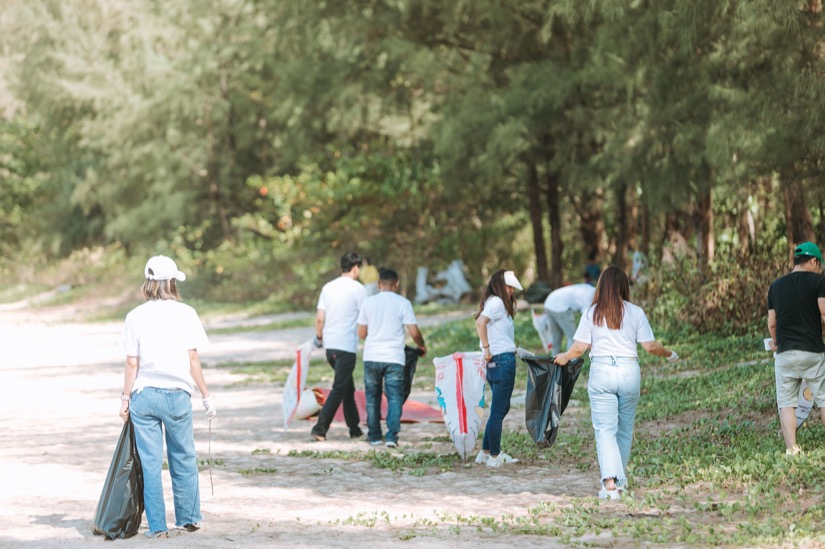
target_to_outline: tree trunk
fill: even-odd
[[[585,254],[587,258],[593,257],[598,260],[604,247],[605,235],[603,208],[604,191],[600,188],[594,191],[583,190],[573,200],[573,205],[580,219],[580,231],[582,236]]]
[[[639,233],[640,213],[639,202],[635,185],[631,185],[629,188],[629,193],[627,197],[628,211],[628,236],[627,236],[629,244],[635,250],[640,250]]]
[[[699,192],[697,199],[697,225],[698,251],[700,256],[701,264],[706,265],[714,260],[715,243],[714,239],[713,224],[712,197],[712,187]]]
[[[819,237],[818,241],[820,245],[825,244],[825,199],[820,198],[819,203]]]
[[[220,166],[218,148],[211,123],[208,130],[207,143],[207,171],[208,193],[209,199],[215,214],[219,220],[223,238],[227,240],[231,233],[231,227],[219,184],[220,176]]]
[[[806,241],[813,241],[815,238],[811,216],[805,204],[803,191],[801,185],[793,177],[791,173],[783,174],[780,183],[783,193],[787,237],[789,244],[793,247],[797,244]]]
[[[648,203],[643,197],[641,208],[641,222],[640,220],[641,228],[641,243],[640,250],[646,257],[650,257],[649,251],[650,251],[651,240],[650,229],[650,215]]]
[[[560,209],[560,192],[558,178],[557,174],[548,172],[547,177],[546,196],[550,230],[550,243],[551,261],[549,279],[550,286],[555,289],[562,285],[564,276],[562,263],[563,245],[561,234],[562,227]]]
[[[737,229],[740,251],[743,255],[748,256],[753,254],[756,235],[755,222],[753,215],[748,205],[748,201],[746,198],[740,206],[740,210],[737,219]]]
[[[617,235],[614,259],[614,264],[624,271],[627,271],[627,253],[630,240],[630,214],[627,201],[627,191],[628,185],[624,182],[620,182],[615,189],[616,197],[616,215]]]
[[[542,221],[543,217],[543,213],[541,205],[541,192],[537,167],[534,161],[529,161],[527,169],[527,195],[529,212],[533,235],[533,241],[538,279],[544,281],[549,281],[548,274],[547,256]]]

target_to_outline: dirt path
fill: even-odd
[[[496,533],[492,529],[458,524],[453,516],[527,517],[529,508],[543,502],[565,505],[568,496],[584,497],[594,493],[592,474],[549,466],[519,464],[498,470],[472,465],[445,472],[429,470],[421,477],[374,467],[367,461],[286,456],[291,451],[368,451],[366,442],[348,440],[345,425],[333,424],[327,443],[309,443],[310,422],[299,422],[286,433],[282,428],[280,388],[269,384],[244,384],[242,377],[211,368],[206,374],[220,411],[212,426],[211,456],[220,464],[212,469],[213,497],[208,469],[201,472],[201,492],[205,526],[200,532],[183,534],[161,542],[140,536],[117,542],[118,546],[140,547],[158,543],[176,547],[471,547],[554,547],[554,538]],[[90,524],[122,422],[118,417],[123,358],[119,343],[121,323],[55,324],[38,322],[36,317],[9,309],[0,312],[0,343],[5,352],[0,368],[0,547],[83,547],[106,542],[90,533]],[[212,346],[202,354],[206,364],[224,361],[254,361],[292,356],[294,348],[313,334],[310,322],[305,328],[211,336]],[[421,449],[450,452],[450,443],[431,441],[447,434],[442,424],[403,425],[401,454]],[[196,400],[196,442],[200,459],[205,459],[210,447],[206,424]],[[523,419],[523,410],[516,409],[507,417],[507,427],[515,430]],[[165,478],[169,526],[174,524],[169,476]],[[431,394],[413,393],[412,398],[432,403]]]

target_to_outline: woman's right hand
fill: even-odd
[[[121,408],[119,414],[119,415],[125,423],[128,419],[129,415],[129,401],[127,400],[122,400]]]
[[[492,360],[492,356],[493,356],[489,349],[485,349],[483,353],[483,358],[486,364]]]

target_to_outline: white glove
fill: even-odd
[[[675,351],[671,351],[671,354],[667,357],[666,358],[667,362],[674,363],[680,360],[679,356]]]
[[[213,400],[211,396],[206,398],[202,399],[202,401],[207,419],[211,420],[215,417],[217,413],[217,409]]]
[[[323,345],[322,339],[315,336],[313,340],[313,345],[317,348],[321,348]]]

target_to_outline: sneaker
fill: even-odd
[[[606,500],[620,500],[621,496],[620,491],[617,489],[608,490],[602,487],[598,494],[599,499]]]
[[[183,530],[184,529],[189,532],[194,532],[200,529],[202,524],[198,523],[188,523],[183,526]]]
[[[792,448],[787,448],[786,451],[786,455],[793,456],[795,456],[801,454],[802,452],[801,448],[797,445],[796,444],[791,447]]]
[[[353,439],[358,439],[364,436],[364,432],[359,428],[355,431],[351,431],[350,434],[350,438]]]
[[[383,444],[383,441],[379,439],[380,440],[369,441],[369,444],[373,446],[379,446]]]
[[[503,452],[501,452],[497,457],[489,456],[489,457],[486,463],[487,466],[497,468],[504,464],[509,463],[517,463],[519,460]]]
[[[156,538],[169,538],[168,531],[162,531],[152,532],[148,531],[144,533],[146,537],[151,539]]]
[[[482,450],[480,450],[480,451],[475,459],[475,463],[478,464],[483,464],[487,463],[490,457],[489,453]]]
[[[397,448],[398,446],[397,442],[389,440],[390,441],[386,441],[385,446],[388,448]]]
[[[311,437],[310,441],[313,442],[322,442],[326,440],[326,438],[324,435],[320,435],[312,434]]]

